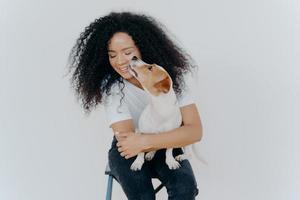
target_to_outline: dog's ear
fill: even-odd
[[[167,75],[167,77],[155,84],[154,87],[158,90],[156,91],[165,93],[169,92],[171,86],[171,82],[169,77]]]

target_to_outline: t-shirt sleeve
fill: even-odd
[[[112,126],[110,125],[116,122],[128,119],[132,119],[132,117],[129,111],[127,102],[126,102],[125,98],[122,99],[122,94],[119,88],[115,86],[113,86],[111,90],[111,94],[106,96],[105,97],[104,103],[104,107],[106,115],[107,121],[110,128]],[[121,98],[122,100],[120,103]]]
[[[184,88],[183,87],[181,95],[178,96],[178,103],[179,107],[181,107],[191,104],[195,103],[195,98],[189,85],[187,83]]]

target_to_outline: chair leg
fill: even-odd
[[[111,200],[112,194],[112,188],[113,182],[113,178],[110,174],[108,178],[107,191],[106,196],[106,200]]]
[[[155,189],[155,194],[159,192],[164,186],[162,183]]]

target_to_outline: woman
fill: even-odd
[[[113,12],[96,20],[88,26],[80,36],[70,55],[71,61],[70,69],[74,69],[72,82],[78,96],[82,101],[84,110],[88,112],[99,103],[103,103],[105,108],[109,124],[115,134],[109,152],[109,163],[111,171],[122,187],[128,199],[156,199],[150,177],[156,177],[165,185],[170,200],[193,200],[198,193],[197,184],[189,160],[180,161],[181,168],[174,170],[170,170],[165,162],[164,152],[166,148],[175,148],[173,152],[174,156],[182,153],[181,147],[200,141],[202,137],[202,127],[199,115],[195,104],[184,87],[184,80],[183,75],[191,69],[191,59],[185,52],[172,42],[163,30],[163,26],[148,16],[126,12],[117,13]],[[147,63],[155,63],[166,68],[173,81],[173,86],[178,98],[183,120],[182,127],[158,134],[139,134],[135,132],[139,116],[148,102],[147,95],[140,84],[128,71],[128,63],[134,55]],[[131,171],[130,166],[139,152],[147,152],[152,150],[157,150],[155,157],[145,163],[140,171]]]

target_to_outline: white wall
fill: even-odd
[[[198,146],[208,165],[199,164],[192,160],[200,191],[197,199],[208,200],[296,200],[300,198],[300,173],[299,148],[300,130],[296,120],[299,122],[300,81],[299,68],[300,2],[295,0],[270,0],[240,1],[236,0],[188,1],[131,0],[125,1],[74,1],[0,0],[0,7],[0,171],[0,199],[7,200],[87,200],[104,199],[106,186],[105,165],[112,135],[106,125],[105,117],[101,105],[88,118],[84,115],[70,87],[68,79],[63,77],[66,72],[67,55],[79,34],[90,22],[112,10],[118,11],[123,10],[142,11],[153,16],[163,22],[178,40],[192,55],[199,65],[199,72],[195,94],[204,129],[204,137]],[[114,184],[114,199],[125,199],[119,184]],[[166,192],[162,191],[158,199],[166,199]]]

